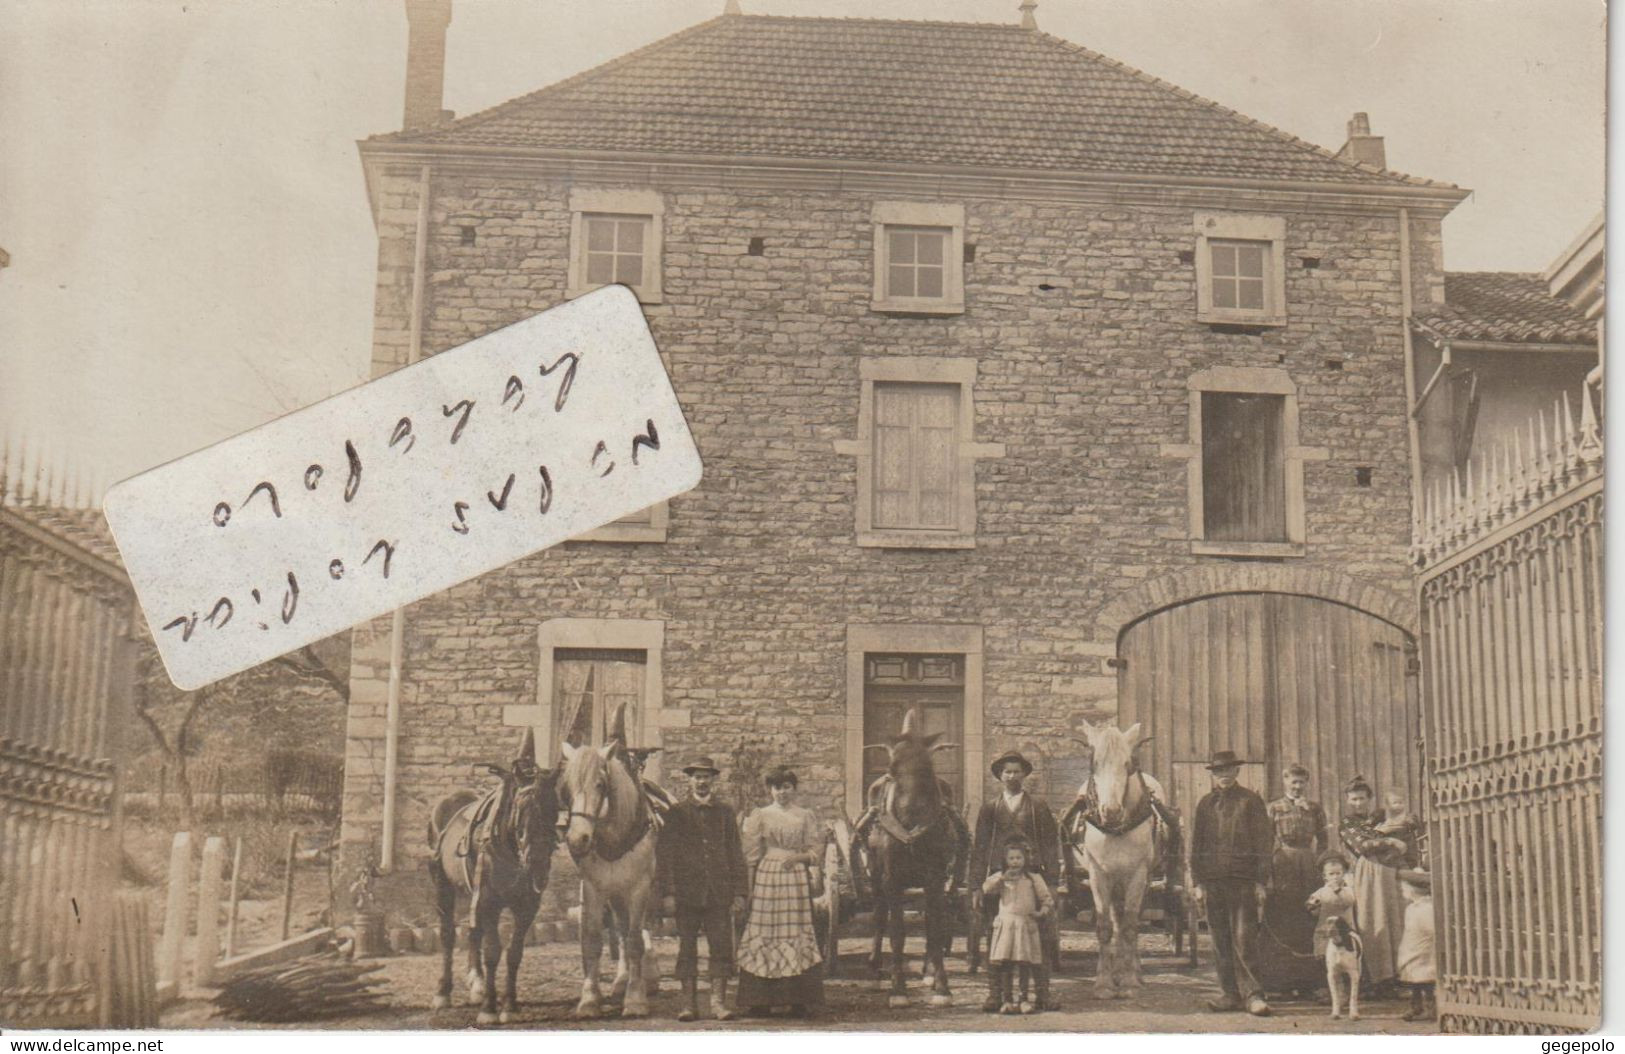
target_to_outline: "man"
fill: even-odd
[[[1060,893],[1059,839],[1055,817],[1045,802],[1023,787],[1034,768],[1021,753],[1012,750],[997,757],[989,767],[1001,786],[1001,793],[993,800],[983,804],[978,814],[971,859],[971,886],[977,890],[991,873],[1003,870],[1003,847],[1014,838],[1024,841],[1034,850],[1028,869],[1042,876],[1049,889]],[[1059,932],[1055,914],[1050,914],[1041,924],[1046,963],[1036,971],[1040,1009],[1059,1009],[1049,990],[1049,972],[1059,968]],[[997,900],[983,900],[984,916],[997,909]]]
[[[1190,854],[1191,885],[1199,908],[1204,905],[1214,946],[1222,997],[1208,1004],[1215,1013],[1245,1009],[1251,1014],[1265,1017],[1270,1011],[1256,973],[1258,927],[1271,871],[1274,829],[1265,805],[1259,794],[1236,783],[1243,763],[1233,751],[1216,751],[1207,767],[1212,776],[1213,788],[1196,806]]]
[[[689,794],[670,809],[660,834],[657,850],[657,879],[663,913],[675,918],[680,942],[675,972],[682,986],[683,1006],[677,1019],[686,1023],[699,1017],[697,987],[699,933],[703,930],[706,940],[711,992],[711,1011],[716,1020],[731,1020],[735,1015],[726,1006],[727,985],[733,969],[734,930],[732,917],[743,913],[748,887],[748,878],[734,809],[713,795],[714,783],[719,771],[712,758],[701,756],[682,769],[689,779]]]

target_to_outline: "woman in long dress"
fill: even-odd
[[[1266,806],[1276,834],[1260,947],[1259,976],[1266,990],[1312,992],[1325,982],[1324,960],[1314,952],[1315,919],[1305,911],[1305,902],[1321,883],[1320,858],[1327,848],[1328,822],[1323,806],[1305,797],[1311,775],[1303,765],[1292,765],[1283,778],[1284,795]]]
[[[1355,776],[1345,787],[1346,810],[1340,825],[1340,837],[1346,851],[1354,858],[1353,883],[1355,898],[1355,920],[1363,939],[1362,980],[1373,986],[1390,987],[1397,974],[1397,948],[1402,935],[1405,906],[1397,875],[1398,869],[1412,863],[1412,846],[1402,831],[1392,832],[1381,830],[1385,817],[1376,806],[1376,795],[1370,783],[1362,776]]]
[[[752,882],[749,915],[737,957],[740,971],[738,1005],[759,1016],[778,1006],[788,1006],[793,1014],[804,1017],[822,1004],[822,960],[813,924],[812,889],[829,835],[814,813],[792,803],[798,781],[791,769],[781,766],[770,771],[764,779],[774,801],[749,813],[743,824],[743,847]]]

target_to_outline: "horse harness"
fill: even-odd
[[[894,811],[896,784],[893,782],[886,787],[885,798],[877,817],[877,823],[886,833],[903,845],[910,845],[937,826],[952,811],[945,805],[941,807],[937,815],[925,823],[912,828],[905,827]]]
[[[629,758],[623,757],[621,762],[638,789],[638,821],[625,838],[609,846],[596,839],[592,853],[607,863],[613,863],[627,854],[652,830],[658,830],[663,824],[661,810],[650,801],[651,795],[655,795],[670,808],[670,800],[663,789],[643,778],[633,766]],[[580,817],[592,821],[595,829],[602,816],[589,814],[571,808],[566,818]]]
[[[1157,801],[1140,770],[1136,767],[1128,778],[1140,781],[1142,807],[1115,823],[1108,823],[1103,818],[1094,775],[1090,776],[1083,793],[1068,811],[1065,827],[1070,830],[1075,816],[1080,816],[1089,825],[1109,835],[1116,836],[1126,835],[1153,818],[1164,825],[1168,822],[1162,811],[1161,803]]]

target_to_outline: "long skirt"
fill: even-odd
[[[1272,881],[1266,900],[1263,926],[1259,944],[1258,976],[1266,990],[1279,991],[1316,988],[1325,983],[1324,956],[1317,956],[1314,949],[1315,918],[1307,909],[1306,902],[1320,885],[1313,848],[1280,846],[1275,851],[1272,864]]]
[[[1363,941],[1362,980],[1375,984],[1394,979],[1397,973],[1397,951],[1402,934],[1405,907],[1395,869],[1361,857],[1356,859],[1353,870],[1353,887],[1355,895],[1355,920]]]
[[[758,864],[748,919],[736,958],[740,969],[737,1004],[748,1007],[765,1007],[788,1004],[810,1006],[822,1003],[822,960],[814,928],[807,870],[803,864],[767,859]]]

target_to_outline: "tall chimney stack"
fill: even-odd
[[[442,109],[447,30],[452,17],[451,0],[405,0],[409,34],[404,96],[403,129],[409,131],[430,128],[450,120],[451,113]]]
[[[1373,166],[1380,169],[1386,168],[1384,137],[1372,135],[1368,114],[1364,112],[1356,112],[1348,123],[1348,139],[1338,153],[1339,157]]]

